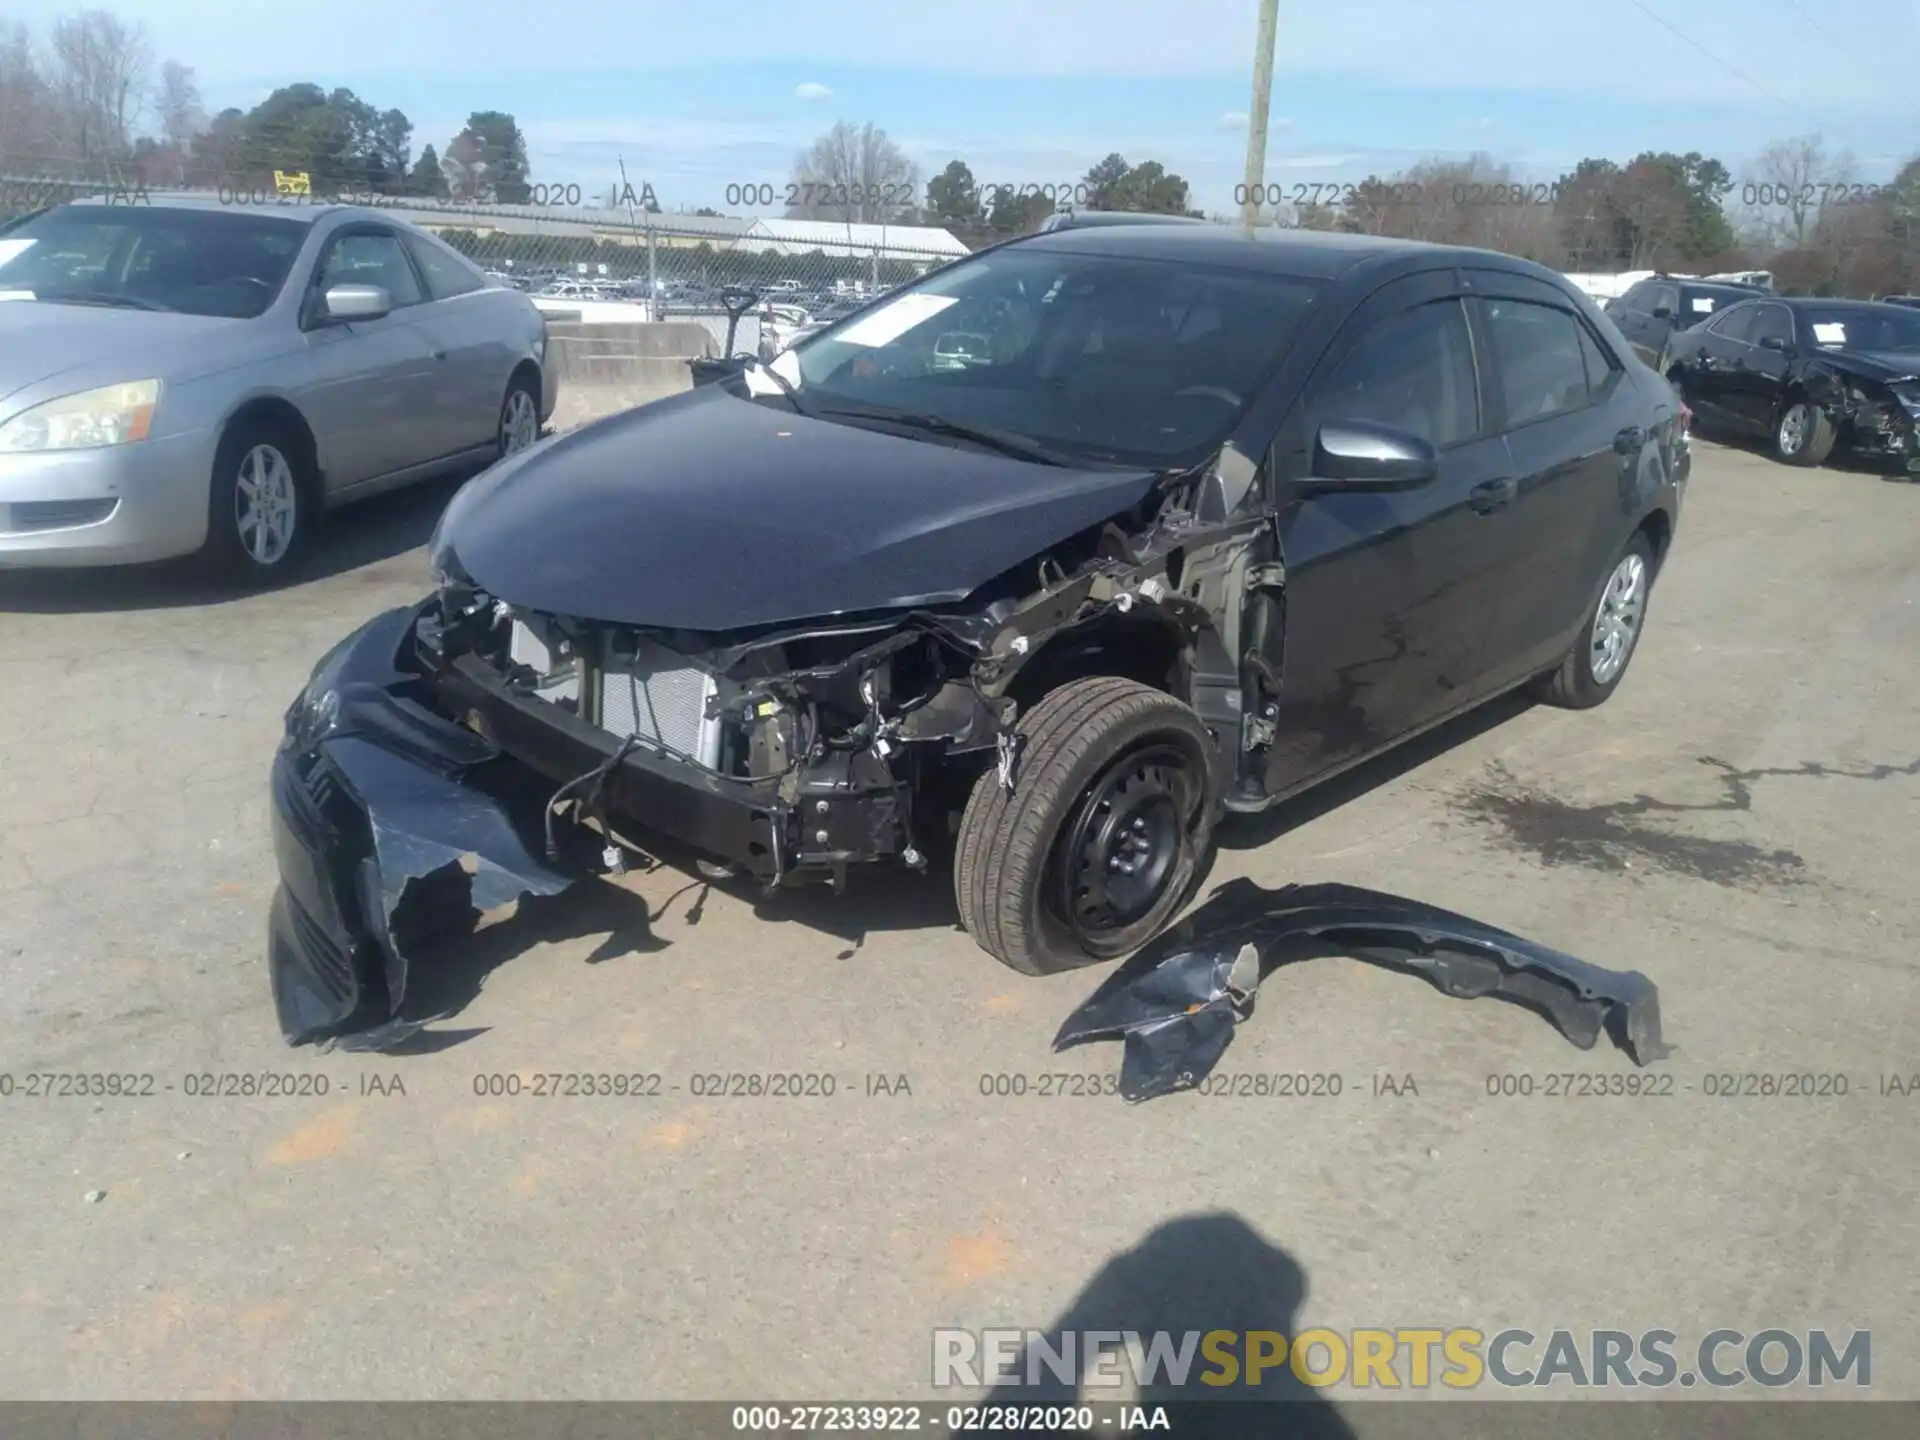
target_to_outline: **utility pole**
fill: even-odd
[[[1248,118],[1248,141],[1243,195],[1242,224],[1249,236],[1257,225],[1262,197],[1277,24],[1277,0],[1261,0],[1255,53],[1251,103]]]

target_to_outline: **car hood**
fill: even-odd
[[[431,546],[437,570],[466,577],[499,600],[533,610],[625,624],[709,632],[956,600],[1023,560],[1141,501],[1155,483],[1153,472],[1059,468],[800,416],[779,405],[743,400],[716,386],[704,387],[540,443],[471,480],[450,504]]]
[[[237,325],[230,319],[83,305],[14,301],[0,302],[0,401],[30,386],[69,376],[78,390],[125,380],[173,376],[183,355],[197,355],[207,336]]]
[[[1920,376],[1920,352],[1906,351],[1880,351],[1846,348],[1822,350],[1833,362],[1860,376],[1881,381],[1893,381]]]

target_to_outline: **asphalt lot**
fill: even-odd
[[[1633,1072],[1616,1051],[1576,1052],[1535,1016],[1341,958],[1273,976],[1219,1072],[1338,1074],[1340,1097],[986,1098],[981,1076],[1114,1072],[1117,1045],[1050,1055],[1052,1033],[1099,975],[1030,980],[999,969],[958,932],[943,880],[894,877],[760,903],[664,868],[492,923],[444,956],[438,982],[461,1008],[430,1052],[385,1058],[287,1049],[266,988],[267,772],[285,709],[317,656],[353,623],[426,588],[421,545],[449,489],[392,497],[338,520],[329,574],[273,595],[221,598],[174,574],[0,575],[0,1069],[17,1078],[0,1130],[0,1395],[25,1398],[900,1398],[927,1394],[933,1327],[1496,1327],[1871,1328],[1875,1396],[1918,1398],[1920,1097],[1881,1094],[1882,1076],[1920,1073],[1915,937],[1920,926],[1920,487],[1702,445],[1679,536],[1630,677],[1609,706],[1583,715],[1502,703],[1230,840],[1215,878],[1352,882],[1424,898],[1659,982],[1676,1089],[1666,1098],[1490,1097],[1488,1076]],[[475,1077],[512,1072],[653,1072],[678,1089],[650,1099],[482,1097]],[[738,1071],[833,1073],[833,1098],[695,1098],[691,1076]],[[1709,1098],[1709,1074],[1843,1074],[1847,1096]],[[153,1074],[148,1098],[27,1098],[33,1072]],[[189,1097],[190,1074],[323,1075],[329,1095]],[[1375,1076],[1413,1077],[1418,1094],[1375,1095]]]

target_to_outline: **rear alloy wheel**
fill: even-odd
[[[1596,707],[1610,697],[1623,678],[1643,629],[1655,570],[1650,544],[1644,534],[1637,534],[1609,573],[1579,638],[1561,665],[1541,681],[1540,698],[1563,708],[1580,709]]]
[[[1775,429],[1774,444],[1776,457],[1783,463],[1805,467],[1816,467],[1824,463],[1833,448],[1836,436],[1835,428],[1823,409],[1803,399],[1789,401],[1781,412]]]
[[[282,428],[270,422],[252,422],[237,427],[226,435],[217,452],[210,496],[208,537],[203,553],[214,566],[246,584],[265,584],[284,576],[307,544],[312,526],[311,488],[299,464],[300,450]]]
[[[523,378],[516,378],[510,384],[503,401],[498,430],[498,458],[503,459],[529,447],[538,440],[540,426],[537,399],[529,382]]]
[[[1132,680],[1103,676],[1066,685],[1046,697],[1017,726],[1023,741],[1010,794],[995,767],[978,779],[962,818],[955,865],[955,889],[962,922],[979,945],[1016,971],[1040,976],[1117,958],[1150,941],[1184,903],[1210,855],[1215,808],[1209,769],[1210,738],[1192,709],[1169,696]]]

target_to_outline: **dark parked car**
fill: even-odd
[[[1641,281],[1604,308],[1640,359],[1657,367],[1672,335],[1703,323],[1721,309],[1764,293],[1759,287],[1719,282],[1702,282],[1659,276]]]
[[[919,868],[951,846],[960,919],[983,947],[1017,971],[1042,974],[1131,952],[1168,922],[1203,872],[1222,812],[1257,812],[1493,695],[1531,682],[1562,706],[1597,706],[1622,682],[1681,506],[1686,444],[1676,397],[1587,299],[1550,270],[1498,254],[1367,237],[1164,225],[1046,233],[991,248],[925,279],[775,360],[550,440],[493,468],[454,498],[430,547],[439,589],[342,640],[292,707],[273,780],[282,889],[274,911],[270,965],[288,1037],[370,1028],[383,1044],[418,936],[484,908],[567,884],[571,846],[613,865],[658,835],[771,886],[884,861]],[[943,341],[985,336],[983,363],[943,367]]]
[[[1877,303],[1891,304],[1911,308],[1920,308],[1920,296],[1908,295],[1885,295],[1876,297]]]
[[[1734,305],[1702,328],[1674,337],[1665,372],[1703,424],[1716,424],[1770,439],[1776,457],[1789,465],[1818,466],[1839,446],[1864,459],[1890,462],[1906,471],[1920,471],[1920,315],[1906,307],[1868,302],[1801,298],[1765,298]]]

